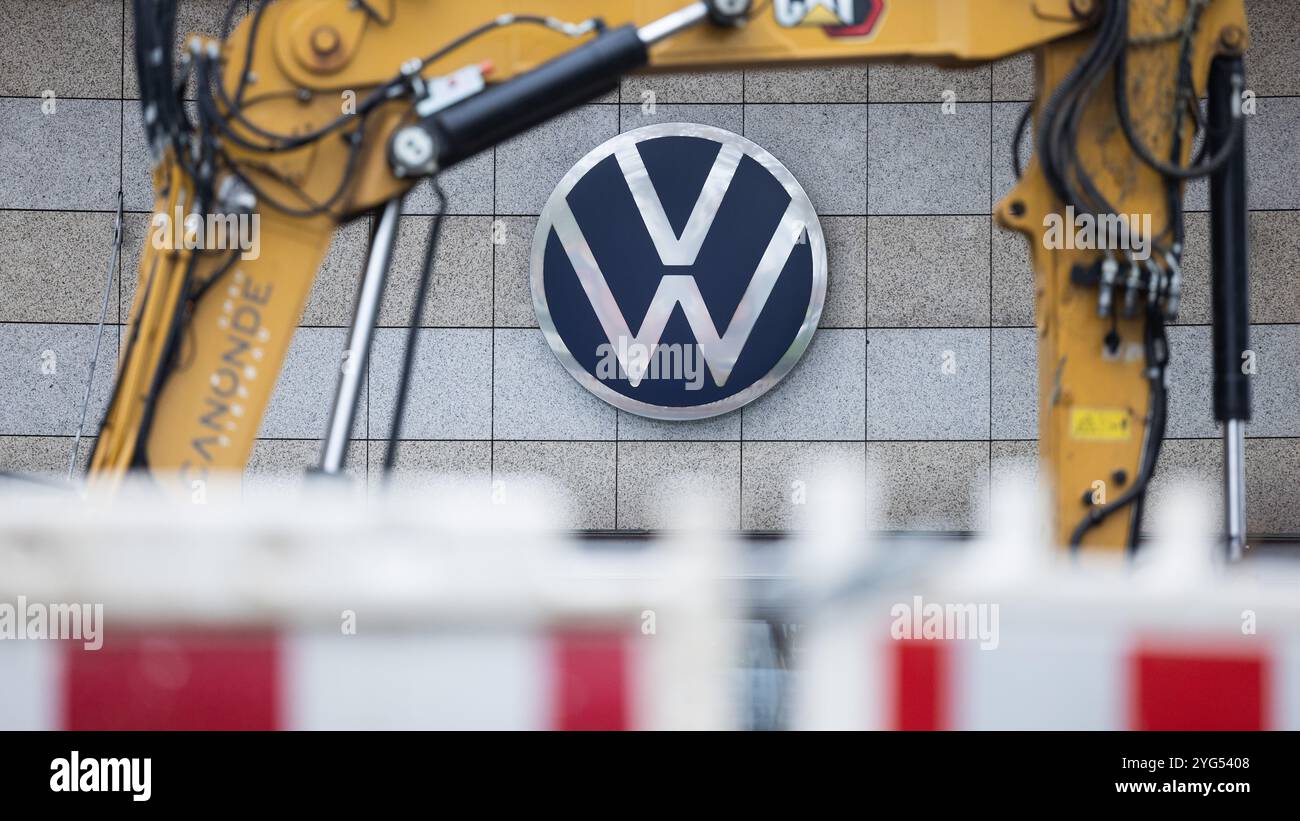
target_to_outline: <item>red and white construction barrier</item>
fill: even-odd
[[[812,643],[804,678],[805,700],[804,727],[845,729],[964,730],[968,729],[1195,730],[1300,729],[1300,641],[1293,635],[1232,636],[1216,630],[1156,630],[1134,621],[1127,629],[1114,624],[1063,624],[1044,615],[1042,608],[1026,605],[1022,619],[1003,620],[999,647],[982,650],[978,641],[945,639],[890,639],[888,620],[856,631],[854,646],[843,639]],[[1079,607],[1079,616],[1102,612]]]
[[[298,500],[298,508],[168,508],[127,497],[107,509],[63,503],[58,516],[41,509],[9,508],[0,528],[0,729],[592,729],[715,728],[731,726],[728,626],[717,584],[720,540],[704,533],[688,534],[636,552],[591,550],[550,528],[541,509],[520,500],[498,507],[473,499],[444,499],[438,514],[419,504],[335,504]],[[21,621],[5,638],[5,611]],[[76,638],[54,623],[77,624]]]
[[[821,611],[803,632],[798,724],[811,729],[963,729],[1220,730],[1300,729],[1300,580],[1293,567],[1215,567],[1206,535],[1213,529],[1193,512],[1205,508],[1189,498],[1175,509],[1186,521],[1169,523],[1163,539],[1145,548],[1136,565],[1116,555],[1072,560],[1036,538],[1039,528],[1025,516],[1038,508],[1030,501],[1014,504],[982,546],[947,556],[934,553],[912,572],[895,571],[893,580]],[[852,539],[841,532],[810,576],[814,587],[824,585],[837,560],[834,542]]]
[[[145,729],[250,730],[289,729],[521,729],[612,730],[654,727],[653,678],[645,652],[656,638],[631,631],[613,632],[578,628],[535,632],[501,631],[346,636],[304,632],[188,630],[113,630],[101,649],[87,651],[79,641],[0,641],[0,729],[140,730]]]

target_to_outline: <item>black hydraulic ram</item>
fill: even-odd
[[[596,38],[530,71],[487,89],[426,117],[396,133],[393,146],[428,145],[428,151],[389,150],[395,172],[404,177],[437,172],[616,88],[622,76],[648,64],[648,47],[665,38],[711,18],[717,23],[716,12],[706,2],[697,2],[639,28],[630,24],[601,32]],[[429,136],[409,134],[410,129],[418,129]]]
[[[1240,558],[1246,546],[1246,506],[1244,460],[1244,425],[1251,419],[1251,396],[1248,339],[1248,277],[1245,124],[1241,109],[1244,86],[1244,68],[1241,56],[1219,56],[1212,61],[1208,92],[1207,156],[1215,156],[1235,141],[1235,149],[1210,179],[1213,326],[1213,398],[1215,419],[1223,424],[1225,505],[1228,557],[1233,560]]]
[[[648,61],[647,49],[634,26],[628,25],[604,32],[591,41],[503,84],[491,87],[431,117],[425,125],[430,127],[438,147],[439,167],[451,165],[614,89],[622,75],[641,67]]]

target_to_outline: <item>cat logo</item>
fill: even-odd
[[[827,35],[834,37],[866,37],[873,33],[885,9],[885,0],[774,0],[774,10],[777,23],[783,27],[816,26],[822,27]]]

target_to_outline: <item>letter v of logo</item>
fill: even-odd
[[[705,418],[740,407],[772,387],[795,365],[810,341],[824,302],[826,271],[824,239],[815,213],[803,189],[775,158],[745,138],[710,126],[670,124],[646,127],[616,137],[591,152],[565,176],[542,211],[533,248],[531,282],[539,323],[555,354],[578,381],[614,405],[642,415],[670,419]],[[700,174],[708,157],[712,159],[694,202],[686,201],[690,174]],[[620,303],[648,305],[634,332]],[[592,340],[617,360],[617,369],[598,368]],[[571,205],[569,194],[576,192],[580,203],[605,203],[599,215]],[[658,259],[628,258],[648,238]],[[654,147],[657,161],[649,167],[640,146],[655,140],[669,140]],[[590,173],[601,163],[613,163],[620,174]],[[681,232],[675,231],[668,211],[685,217]],[[701,389],[703,373],[693,373],[703,362],[712,381]]]
[[[689,266],[694,264],[733,177],[742,155],[739,149],[733,145],[725,145],[721,147],[683,231],[679,238],[673,230],[661,201],[635,144],[626,144],[614,151],[616,159],[662,263],[666,266]]]

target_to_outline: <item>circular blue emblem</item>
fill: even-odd
[[[700,419],[732,411],[764,394],[790,371],[808,346],[822,311],[826,286],[826,251],[822,230],[806,193],[786,168],[769,153],[744,137],[707,125],[672,123],[644,127],[612,138],[586,155],[563,177],[542,211],[533,243],[530,278],[536,315],[551,348],[572,376],[603,400],[630,412],[658,419]]]

